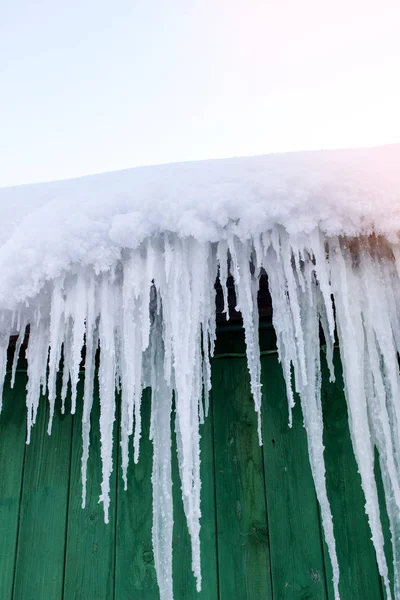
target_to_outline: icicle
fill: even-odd
[[[335,600],[339,600],[339,569],[333,527],[333,521],[326,488],[323,437],[323,426],[321,400],[321,386],[320,349],[318,323],[318,315],[315,307],[316,303],[316,292],[314,288],[312,264],[308,261],[304,266],[304,273],[307,281],[309,293],[299,292],[300,317],[303,324],[303,334],[305,357],[305,362],[307,366],[307,384],[302,386],[297,390],[300,396],[302,409],[307,436],[309,456],[317,496],[321,509],[321,517],[333,573],[333,584]]]
[[[51,434],[52,423],[53,419],[56,394],[56,382],[61,356],[61,351],[64,335],[64,326],[65,322],[64,311],[65,302],[63,292],[64,278],[59,278],[54,283],[51,303],[50,320],[50,348],[49,357],[48,380],[48,388],[49,392],[48,397],[50,409],[49,413],[48,434]]]
[[[288,421],[289,427],[292,427],[292,410],[295,404],[292,383],[292,376],[291,371],[292,365],[296,368],[298,363],[292,314],[290,308],[289,298],[286,288],[286,279],[280,258],[279,250],[276,245],[269,244],[269,240],[264,237],[263,243],[264,247],[264,255],[262,264],[268,275],[268,284],[272,300],[273,310],[272,318],[274,327],[277,337],[278,356],[281,363],[285,381],[288,404]]]
[[[31,427],[35,424],[40,397],[41,393],[45,384],[48,359],[49,325],[44,319],[37,318],[31,323],[28,346],[26,352],[26,356],[28,364],[28,377],[26,403],[27,407],[27,444],[30,444]]]
[[[222,288],[224,305],[223,310],[226,316],[226,320],[229,320],[229,314],[228,291],[227,283],[228,275],[228,245],[226,240],[222,240],[218,243],[217,250],[217,257],[219,269],[219,275],[220,283]]]
[[[374,455],[368,416],[367,400],[365,386],[365,343],[362,316],[361,304],[362,294],[360,288],[360,276],[353,271],[351,254],[347,251],[343,252],[337,239],[330,242],[330,261],[332,269],[332,283],[335,300],[337,325],[340,350],[342,361],[349,420],[350,431],[353,447],[359,470],[366,501],[365,509],[368,517],[379,570],[384,581],[387,597],[391,598],[387,566],[384,551],[384,544],[383,535],[379,512],[379,505],[374,474]]]
[[[107,524],[109,519],[110,489],[110,478],[113,466],[112,456],[113,452],[113,428],[115,417],[115,331],[116,313],[118,305],[117,288],[112,284],[111,275],[102,275],[100,286],[100,311],[99,334],[101,349],[99,372],[100,400],[100,425],[102,472],[101,496],[98,501],[103,503],[104,509],[105,521]]]
[[[18,332],[18,337],[15,346],[12,366],[12,370],[10,387],[14,389],[16,373],[20,351],[22,345],[24,341],[26,329],[28,322],[27,318],[24,314],[22,318],[18,312],[16,328]]]
[[[286,233],[282,231],[280,237],[280,251],[284,274],[286,279],[286,286],[294,327],[294,332],[297,349],[298,365],[296,370],[299,378],[301,374],[302,381],[299,385],[307,385],[307,378],[305,358],[303,334],[301,319],[300,314],[300,309],[295,278],[295,273],[299,276],[301,281],[301,275],[297,260],[298,254],[298,248],[293,248]],[[295,267],[293,270],[292,259],[295,263]]]
[[[172,600],[173,596],[172,567],[172,549],[173,515],[171,465],[171,424],[172,390],[167,385],[163,374],[162,327],[160,319],[156,316],[152,334],[152,349],[153,353],[152,368],[152,437],[154,447],[152,480],[153,492],[153,527],[152,531],[155,565],[160,594],[160,600]]]
[[[162,291],[164,297],[170,295],[168,304],[170,312],[164,316],[170,321],[174,375],[176,413],[175,428],[176,433],[179,469],[182,485],[183,503],[192,545],[192,569],[197,581],[197,589],[201,590],[200,555],[200,472],[199,399],[196,390],[194,375],[196,348],[200,342],[201,334],[199,323],[199,292],[204,281],[204,270],[207,260],[204,254],[206,248],[191,240],[184,243],[179,242],[174,248],[174,258],[170,272],[170,285]]]
[[[152,244],[151,240],[148,240],[141,263],[141,276],[134,289],[136,318],[136,336],[137,340],[134,367],[135,376],[134,385],[134,406],[135,414],[134,449],[134,459],[135,465],[139,459],[141,431],[141,400],[143,387],[142,383],[143,379],[142,372],[142,359],[143,353],[148,349],[150,338],[150,324],[151,320],[150,309],[150,300],[153,283],[154,264],[158,258]],[[134,276],[137,277],[137,271]]]
[[[202,330],[202,348],[203,352],[202,363],[202,385],[204,392],[204,416],[207,417],[209,410],[209,398],[211,387],[211,367],[210,360],[209,343],[210,343],[208,330]],[[201,419],[201,423],[203,423],[205,419]]]
[[[135,386],[134,367],[135,353],[136,331],[137,324],[134,319],[134,314],[132,294],[132,278],[136,276],[134,263],[132,257],[125,262],[123,269],[122,304],[122,359],[123,363],[122,374],[121,420],[122,473],[124,484],[124,489],[127,490],[127,472],[129,460],[129,437],[133,430]]]
[[[255,271],[252,275],[250,267],[253,247],[248,243],[243,243],[236,238],[231,237],[228,242],[229,250],[231,258],[231,269],[235,282],[235,286],[237,302],[237,309],[241,311],[243,319],[243,324],[245,332],[246,350],[247,360],[250,377],[251,391],[253,396],[258,422],[258,435],[260,446],[262,443],[261,420],[261,367],[259,349],[259,339],[258,335],[259,323],[259,319],[257,301],[259,282],[259,265],[253,265]]]
[[[332,339],[330,332],[329,323],[324,300],[319,288],[318,287],[317,296],[317,308],[320,324],[322,328],[325,340],[325,346],[326,360],[329,372],[329,381],[334,383],[335,379],[335,375],[333,359],[334,349],[334,338]]]
[[[75,414],[76,406],[77,387],[79,379],[79,371],[82,358],[82,351],[84,343],[85,326],[86,298],[86,291],[85,282],[82,273],[78,273],[75,283],[71,289],[66,301],[66,315],[71,317],[72,323],[71,352],[70,370],[71,386],[71,414]]]
[[[294,403],[291,367],[294,366],[296,390],[299,393],[307,436],[309,456],[317,495],[321,508],[322,521],[333,571],[333,579],[335,599],[339,599],[339,571],[334,538],[332,516],[327,496],[325,477],[322,412],[320,394],[320,350],[318,320],[318,293],[314,272],[315,267],[308,252],[293,249],[293,245],[289,244],[285,232],[281,233],[270,245],[268,238],[263,240],[264,252],[262,263],[268,274],[269,286],[273,304],[273,321],[277,336],[277,345],[286,385],[289,409],[289,425],[293,424],[291,412]],[[302,364],[307,371],[303,372]]]
[[[310,236],[309,241],[310,252],[315,257],[315,272],[318,283],[318,288],[321,293],[327,322],[328,326],[326,330],[329,335],[325,335],[326,341],[328,344],[328,336],[331,344],[333,346],[335,342],[335,323],[332,299],[332,292],[330,280],[329,257],[325,248],[326,241],[319,230],[314,230]]]
[[[335,321],[332,298],[332,291],[330,281],[330,277],[329,256],[325,247],[326,242],[324,237],[319,230],[314,230],[310,235],[308,241],[308,252],[311,261],[313,259],[315,276],[318,283],[317,292],[317,307],[320,323],[324,334],[326,353],[326,358],[330,376],[329,381],[334,383],[335,377],[333,359],[333,353],[335,342]]]
[[[71,371],[72,349],[72,325],[71,318],[66,320],[64,333],[63,352],[63,369],[62,378],[61,401],[62,402],[61,409],[61,413],[64,414],[65,412],[65,405],[70,379]]]
[[[4,383],[6,374],[7,362],[7,352],[9,344],[10,335],[11,327],[7,330],[6,327],[0,334],[0,413],[2,409],[2,400]]]
[[[86,504],[86,492],[87,464],[89,456],[90,434],[91,425],[90,419],[93,402],[94,381],[95,371],[96,352],[98,347],[99,337],[98,329],[96,326],[98,315],[96,303],[97,298],[96,293],[96,283],[93,274],[88,280],[86,315],[86,344],[85,369],[84,390],[82,420],[82,455],[81,466],[82,488],[82,509]]]

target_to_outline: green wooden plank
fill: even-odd
[[[78,599],[85,600],[112,599],[114,592],[114,556],[116,497],[116,481],[117,459],[116,452],[118,445],[118,428],[116,422],[114,429],[114,468],[110,483],[110,503],[109,524],[104,523],[103,505],[98,502],[102,482],[100,447],[99,417],[100,413],[98,389],[96,384],[92,411],[89,458],[87,468],[87,486],[86,507],[82,510],[81,503],[82,486],[81,475],[82,440],[82,411],[83,405],[82,390],[83,386],[81,383],[78,388],[77,408],[73,426],[73,440],[71,464],[71,471],[65,567],[64,596],[66,600]]]
[[[307,442],[299,400],[294,408],[292,429],[288,428],[288,409],[284,379],[277,355],[262,356],[263,405],[262,410],[264,463],[268,514],[272,577],[274,597],[281,599],[326,599],[325,569],[318,508],[308,456]]]
[[[62,599],[66,528],[72,433],[72,415],[61,415],[58,408],[55,413],[51,437],[47,435],[48,406],[47,400],[42,397],[38,413],[37,422],[33,429],[31,442],[26,451],[22,499],[15,579],[14,600]]]
[[[8,375],[5,383],[3,398],[3,409],[0,418],[0,533],[1,540],[0,549],[0,597],[5,600],[11,599],[13,584],[17,542],[19,514],[23,467],[25,451],[26,425],[25,390],[27,379],[25,373],[17,374],[14,390],[10,388],[10,380]]]
[[[274,355],[262,358],[264,391],[263,418],[264,448],[259,448],[256,433],[256,418],[250,393],[246,361],[242,358],[213,360],[214,416],[210,415],[202,431],[202,558],[203,592],[197,595],[191,569],[190,543],[182,506],[175,447],[173,451],[174,535],[174,580],[175,598],[245,599],[292,598],[326,598],[317,510],[299,407],[295,410],[293,430],[287,429],[287,411],[283,379]],[[115,551],[115,599],[158,599],[151,540],[152,508],[151,480],[152,462],[152,445],[148,438],[150,398],[147,390],[143,405],[143,436],[139,465],[130,465],[128,492],[124,492],[118,463],[118,502],[111,501],[110,525],[104,525],[101,505],[97,504],[101,473],[100,469],[97,394],[94,408],[91,453],[88,468],[88,508],[82,512],[80,473],[81,441],[80,415],[74,420],[72,449],[72,418],[56,413],[51,438],[46,433],[48,411],[43,399],[26,458],[16,564],[14,599],[62,598],[65,543],[66,550],[64,598],[113,598],[114,556]],[[364,499],[351,446],[341,379],[334,385],[328,384],[325,373],[323,395],[328,492],[332,508],[341,572],[341,599],[379,600],[383,597],[368,525],[364,512]],[[24,404],[26,375],[17,376],[17,388],[14,393],[6,388],[4,410],[0,420],[0,462],[2,473],[0,500],[0,529],[2,536],[0,579],[1,598],[10,599],[14,565],[25,436],[25,413]],[[329,598],[333,598],[329,561],[326,557]],[[217,520],[218,544],[215,538]]]
[[[201,513],[202,511],[200,537],[201,553],[202,590],[198,594],[196,590],[196,583],[191,568],[191,546],[183,506],[175,441],[172,448],[172,468],[174,512],[173,559],[174,594],[175,599],[184,598],[188,600],[217,600],[219,596],[218,586],[216,523],[214,462],[213,443],[212,401],[209,414],[200,430],[201,436]]]
[[[116,563],[116,599],[136,599],[139,593],[141,599],[158,599],[159,595],[155,572],[152,545],[152,496],[151,483],[152,461],[152,443],[148,440],[150,409],[150,392],[146,389],[143,401],[142,417],[143,423],[143,434],[141,442],[141,454],[137,465],[130,464],[128,476],[128,492],[123,491],[122,479],[119,474],[118,493]],[[201,534],[203,590],[199,595],[196,591],[194,579],[191,570],[190,542],[182,505],[175,443],[172,449],[172,462],[174,518],[173,559],[174,593],[176,598],[205,598],[212,600],[218,597],[214,493],[213,455],[212,442],[212,422],[210,418],[202,431],[202,525]]]
[[[256,600],[272,598],[270,564],[262,449],[258,446],[256,419],[253,400],[250,396],[250,391],[246,360],[242,358],[214,360],[213,367],[214,445],[215,451],[219,583],[221,600]]]
[[[149,438],[150,400],[150,390],[146,389],[144,393],[142,404],[142,433],[140,454],[138,464],[133,464],[133,452],[130,458],[128,473],[128,490],[124,492],[120,465],[118,465],[117,510],[116,555],[115,600],[158,600],[159,596],[155,570],[152,546],[152,493],[151,484],[152,462],[152,444]]]
[[[335,360],[336,383],[328,383],[327,368],[323,368],[323,392],[322,396],[324,419],[324,437],[328,495],[333,515],[335,536],[340,570],[340,588],[341,600],[379,600],[382,596],[381,588],[370,531],[364,509],[365,501],[349,434],[346,403],[344,399],[342,373],[338,353],[336,353]],[[329,559],[326,550],[326,561],[329,598],[333,598],[332,577]]]
[[[394,582],[393,555],[389,521],[388,514],[387,516],[385,497],[383,483],[381,473],[379,466],[379,455],[376,449],[375,452],[375,477],[377,484],[381,519],[384,536],[384,546],[386,559],[387,561],[392,594],[394,595]],[[381,577],[381,587],[383,596],[386,600],[387,596],[383,580]]]

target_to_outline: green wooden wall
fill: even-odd
[[[262,335],[263,419],[263,447],[258,446],[255,416],[241,334],[222,334],[218,341],[217,356],[213,361],[213,388],[211,413],[202,430],[202,557],[203,591],[197,595],[190,567],[190,546],[183,513],[175,452],[173,467],[174,489],[174,587],[176,600],[197,598],[201,600],[333,599],[329,561],[321,530],[320,517],[308,461],[305,433],[299,406],[295,408],[293,430],[288,429],[284,383],[271,334]],[[102,506],[97,503],[101,480],[98,420],[98,395],[96,391],[92,425],[91,453],[88,468],[88,506],[82,511],[80,473],[81,443],[80,402],[76,416],[56,414],[51,438],[46,433],[48,411],[46,402],[42,402],[30,446],[25,445],[25,397],[26,372],[18,372],[15,390],[5,389],[3,411],[0,420],[0,600],[154,600],[158,598],[151,542],[152,507],[151,494],[152,444],[148,441],[149,397],[147,392],[143,404],[145,428],[139,464],[130,466],[129,489],[124,493],[120,469],[114,471],[111,486],[112,503],[109,526],[103,523]],[[323,383],[323,396],[328,493],[331,502],[341,571],[341,596],[343,600],[377,600],[384,598],[363,506],[364,500],[349,437],[340,372],[336,384]],[[118,430],[115,426],[115,462],[119,465]]]

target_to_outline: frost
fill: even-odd
[[[72,414],[76,409],[78,380],[83,377],[82,445],[82,507],[86,501],[86,481],[94,385],[99,384],[102,479],[100,499],[108,520],[116,416],[120,415],[121,470],[125,489],[130,457],[140,461],[142,391],[148,386],[152,389],[150,435],[153,445],[153,547],[161,600],[173,599],[172,558],[172,525],[171,436],[175,434],[183,504],[192,546],[192,568],[199,591],[201,587],[200,544],[200,428],[208,413],[212,358],[216,334],[215,282],[219,275],[224,301],[224,312],[229,319],[227,279],[233,277],[237,306],[243,317],[250,384],[258,420],[258,438],[262,441],[262,397],[257,296],[260,274],[266,271],[272,300],[278,353],[286,383],[289,427],[296,397],[300,400],[308,442],[309,457],[332,569],[335,600],[339,598],[339,569],[332,516],[326,490],[321,399],[320,330],[323,334],[330,379],[334,380],[333,349],[339,341],[352,444],[362,482],[371,534],[388,599],[391,595],[374,470],[375,455],[379,457],[394,554],[394,597],[400,597],[400,248],[397,237],[400,226],[399,146],[387,149],[248,159],[142,170],[43,186],[58,202],[45,203],[41,186],[0,192],[0,203],[20,195],[19,207],[32,195],[34,235],[22,223],[0,246],[0,393],[4,383],[9,336],[18,334],[11,376],[13,386],[20,348],[28,328],[27,443],[36,418],[40,396],[47,393],[50,409],[49,434],[58,393],[64,412],[69,389]],[[47,228],[46,236],[39,233],[44,215]],[[381,203],[389,209],[385,217]]]

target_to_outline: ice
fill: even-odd
[[[85,372],[82,422],[82,458],[81,465],[82,487],[82,509],[86,504],[86,493],[87,463],[89,455],[90,437],[91,422],[90,420],[93,403],[94,381],[95,373],[96,353],[98,348],[99,336],[97,325],[98,313],[97,304],[98,306],[97,287],[95,279],[92,274],[89,278],[87,286],[87,297],[86,316],[85,323],[86,327],[85,332],[85,348],[86,352],[85,359]]]
[[[376,404],[376,400],[371,393],[371,385],[366,385],[365,379],[370,376],[368,372],[370,368],[377,384],[381,377],[381,365],[370,361],[368,342],[365,337],[362,306],[364,301],[368,301],[362,288],[362,270],[352,268],[353,257],[348,248],[342,248],[339,241],[333,239],[330,244],[330,262],[332,270],[332,284],[335,301],[336,317],[342,362],[351,438],[366,501],[365,508],[368,518],[380,574],[383,578],[388,598],[391,598],[388,576],[388,571],[384,551],[384,545],[376,483],[374,473],[374,447],[369,424],[368,403]],[[361,263],[368,259],[364,258],[361,251],[359,258]],[[367,295],[374,294],[374,288],[367,291]],[[385,397],[379,398],[384,403]]]
[[[259,349],[259,340],[258,336],[259,322],[257,299],[260,268],[257,264],[253,265],[254,273],[251,272],[252,259],[253,253],[253,246],[250,242],[244,243],[230,236],[228,239],[228,247],[231,260],[231,272],[234,278],[237,304],[237,310],[242,313],[245,333],[246,351],[248,367],[250,375],[251,390],[253,397],[257,414],[257,429],[260,446],[262,443],[261,420],[261,369]]]
[[[200,540],[201,512],[200,448],[201,426],[208,414],[211,385],[211,366],[216,336],[215,283],[219,275],[227,320],[229,316],[227,280],[232,276],[238,309],[242,313],[251,390],[258,422],[258,439],[262,440],[262,397],[259,340],[258,290],[260,275],[266,271],[272,301],[278,353],[286,384],[289,427],[296,397],[301,405],[308,444],[309,457],[331,564],[335,600],[339,598],[339,573],[334,526],[326,490],[321,399],[321,329],[331,382],[334,378],[333,355],[336,342],[340,349],[351,438],[361,480],[372,539],[387,598],[400,596],[400,264],[400,145],[372,149],[292,154],[136,169],[70,181],[0,190],[2,221],[0,244],[0,393],[6,374],[9,335],[17,335],[10,382],[14,384],[20,347],[28,331],[27,444],[36,418],[41,395],[48,394],[50,434],[56,403],[75,414],[78,385],[84,371],[82,423],[82,507],[86,502],[86,484],[94,387],[99,383],[102,478],[100,499],[108,522],[110,503],[110,477],[113,470],[117,414],[123,484],[127,489],[129,460],[140,461],[142,393],[147,386],[152,387],[150,434],[153,445],[153,543],[157,579],[162,600],[173,599],[171,446],[175,435],[183,506],[191,539],[192,567],[198,591],[202,582]],[[394,582],[389,581],[374,466],[377,459],[380,465],[394,558]]]
[[[79,273],[76,277],[74,282],[68,295],[65,310],[65,315],[66,319],[70,319],[72,323],[71,350],[71,362],[69,368],[71,380],[71,413],[74,414],[76,409],[76,405],[77,387],[79,379],[79,371],[82,358],[82,351],[84,342],[86,307],[86,287],[83,274]]]
[[[292,411],[295,402],[294,399],[291,370],[293,365],[297,374],[297,352],[295,342],[294,324],[289,300],[289,296],[286,289],[286,281],[282,263],[280,259],[280,252],[279,237],[272,242],[272,238],[280,235],[275,231],[275,235],[270,237],[263,235],[264,256],[262,258],[262,265],[268,274],[269,288],[272,300],[273,308],[273,322],[277,337],[278,356],[281,363],[285,379],[288,402],[288,417],[289,427],[292,427]]]
[[[13,388],[15,384],[15,380],[18,361],[22,344],[24,341],[26,331],[27,323],[27,318],[24,314],[21,318],[20,314],[16,326],[16,330],[18,333],[18,337],[16,341],[13,359],[12,368],[10,387]],[[0,408],[1,406],[1,400],[2,392],[0,398]],[[7,342],[8,346],[8,336],[6,336]]]
[[[49,320],[40,317],[38,311],[30,324],[29,343],[26,352],[26,357],[28,364],[28,378],[26,399],[27,411],[27,443],[30,443],[31,429],[35,423],[41,394],[45,393],[48,357],[49,331]]]
[[[315,309],[317,298],[318,290],[315,286],[314,273],[314,267],[311,261],[307,260],[304,265],[304,274],[309,285],[308,293],[298,289],[299,301],[301,309],[301,319],[304,329],[303,338],[304,342],[305,360],[307,367],[307,383],[302,383],[297,391],[300,396],[305,427],[307,433],[310,462],[317,496],[321,509],[321,515],[324,532],[333,571],[333,583],[335,600],[339,598],[339,568],[336,550],[336,546],[333,529],[333,521],[326,490],[323,437],[323,425],[321,401],[321,380],[320,353],[318,313]]]
[[[8,349],[11,330],[11,327],[3,324],[4,329],[1,331],[0,329],[0,412],[2,408],[2,400],[4,383],[6,375],[7,361],[7,351]],[[15,373],[16,365],[13,369],[13,375],[15,378]],[[18,351],[16,346],[15,353]],[[13,364],[17,364],[15,360]]]
[[[219,269],[219,278],[221,285],[223,294],[224,306],[223,311],[226,315],[226,319],[229,320],[228,288],[227,286],[228,272],[228,248],[226,240],[220,240],[217,246],[217,257]]]
[[[290,242],[286,233],[282,230],[274,232],[270,239],[263,237],[264,255],[261,260],[268,274],[270,291],[274,308],[273,318],[277,336],[278,353],[283,369],[287,390],[289,410],[289,425],[292,425],[291,411],[294,404],[292,380],[292,365],[295,373],[295,388],[300,397],[308,443],[309,456],[317,497],[321,507],[321,516],[333,572],[333,582],[335,599],[339,599],[339,569],[333,527],[333,521],[326,490],[323,437],[323,425],[321,401],[321,379],[318,298],[324,293],[317,284],[316,273],[316,261],[311,251],[300,250],[297,241]],[[328,287],[327,296],[330,297],[328,280],[325,276],[324,281]]]
[[[168,243],[164,270],[160,270],[159,279],[155,278],[155,284],[157,291],[161,296],[163,319],[168,325],[164,330],[164,343],[168,350],[168,360],[164,360],[165,376],[167,383],[173,382],[176,412],[175,429],[177,441],[178,461],[182,487],[183,504],[192,543],[192,568],[197,580],[197,589],[201,587],[200,560],[200,442],[199,425],[202,418],[202,379],[203,375],[202,348],[202,335],[207,333],[207,324],[212,318],[210,311],[215,312],[214,303],[210,302],[209,295],[210,281],[214,282],[217,275],[217,261],[215,252],[211,245],[199,243],[192,239],[183,241],[179,240],[173,246],[173,260],[170,261],[170,239]],[[172,368],[173,376],[168,372]]]
[[[51,432],[56,396],[57,375],[60,363],[62,346],[64,337],[64,311],[65,301],[63,295],[63,288],[64,278],[58,278],[54,283],[53,287],[51,304],[50,319],[50,339],[49,343],[50,347],[48,374],[48,397],[50,406],[48,431],[49,435]]]
[[[363,237],[347,243],[346,238],[329,237],[317,229],[308,236],[290,234],[280,225],[251,239],[240,239],[230,227],[226,239],[217,244],[167,234],[147,240],[136,249],[126,249],[113,268],[99,273],[88,267],[60,275],[52,283],[49,303],[3,314],[1,351],[4,355],[11,330],[19,329],[18,349],[29,324],[27,405],[28,443],[38,408],[40,395],[48,391],[50,406],[49,433],[57,394],[57,374],[62,364],[61,410],[66,410],[67,391],[71,389],[71,412],[75,412],[76,394],[84,349],[85,374],[82,425],[82,506],[86,501],[86,475],[97,350],[100,346],[99,365],[101,455],[103,478],[100,498],[108,522],[116,411],[116,391],[121,383],[120,435],[122,476],[126,488],[131,440],[134,462],[139,459],[142,393],[147,384],[152,386],[151,437],[153,444],[153,538],[157,576],[162,599],[172,598],[172,540],[171,419],[173,398],[175,409],[175,432],[183,503],[192,545],[192,569],[201,590],[200,547],[200,429],[208,410],[216,322],[214,285],[219,272],[223,288],[230,272],[234,281],[238,310],[242,311],[252,394],[258,416],[258,435],[261,440],[261,397],[257,294],[260,274],[264,269],[268,276],[278,351],[287,387],[289,426],[296,393],[300,399],[308,441],[309,456],[333,573],[334,596],[339,599],[339,572],[333,523],[325,482],[319,327],[324,331],[326,357],[332,379],[336,327],[342,361],[351,436],[361,478],[378,565],[389,599],[391,595],[374,470],[374,447],[378,452],[393,545],[395,595],[400,589],[399,557],[400,479],[400,379],[397,358],[400,347],[400,284],[397,246]]]
[[[171,456],[171,427],[172,389],[167,385],[163,372],[162,324],[160,317],[156,315],[154,321],[152,340],[152,437],[154,450],[153,455],[153,472],[152,476],[153,494],[153,543],[155,564],[160,594],[160,600],[170,600],[173,596],[172,561],[173,508],[172,501]]]

